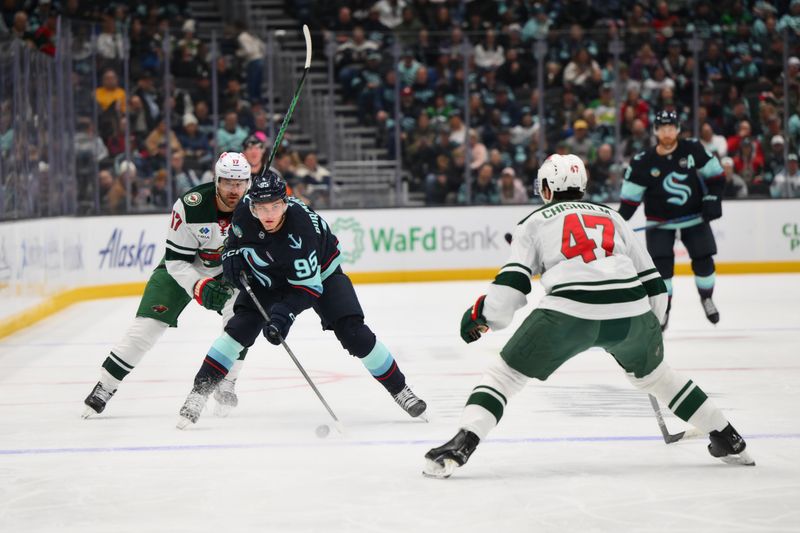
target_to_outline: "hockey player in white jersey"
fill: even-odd
[[[177,327],[178,318],[192,299],[204,307],[222,314],[222,327],[233,315],[235,289],[223,281],[221,255],[234,209],[245,193],[250,183],[251,167],[242,153],[222,153],[215,165],[215,178],[213,183],[204,183],[188,191],[173,206],[167,235],[165,256],[153,272],[146,286],[133,322],[122,339],[113,347],[101,366],[100,379],[85,400],[84,419],[102,413],[123,379],[133,370],[169,327]],[[244,352],[215,392],[218,415],[225,416],[238,402],[234,389],[234,382],[241,368]]]
[[[479,443],[500,421],[508,401],[532,378],[544,381],[564,362],[593,346],[606,349],[624,370],[633,385],[657,398],[680,418],[710,436],[710,455],[736,464],[754,464],[745,449],[746,443],[697,384],[673,371],[663,359],[663,344],[660,323],[667,306],[666,287],[650,257],[621,216],[611,208],[582,200],[587,184],[586,170],[579,156],[553,156],[547,159],[538,172],[540,194],[546,205],[519,222],[513,234],[510,259],[500,270],[485,296],[481,296],[463,316],[460,335],[468,343],[479,339],[485,331],[507,328],[515,312],[524,306],[531,287],[531,277],[539,273],[546,295],[514,334],[472,392],[462,413],[459,431],[450,441],[427,452],[424,474],[433,477],[449,477],[455,468],[464,465]]]

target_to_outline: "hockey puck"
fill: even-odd
[[[326,438],[330,432],[330,428],[327,424],[318,425],[315,431],[318,438]]]
[[[511,244],[512,240],[512,234],[510,233],[505,233],[504,237],[505,241],[509,244]]]

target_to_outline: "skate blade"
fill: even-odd
[[[217,417],[221,417],[223,418],[228,416],[232,410],[234,406],[217,403],[214,408],[213,414]]]
[[[192,425],[193,423],[192,421],[182,416],[179,416],[178,422],[176,424],[176,428],[182,430],[183,430]]]
[[[437,479],[445,479],[450,477],[458,465],[453,459],[444,459],[444,463],[443,465],[435,461],[426,458],[426,464],[422,472],[424,476]]]
[[[425,422],[428,423],[430,422],[429,418],[426,411],[422,413],[416,417],[417,419]]]
[[[720,460],[727,464],[739,465],[746,466],[755,466],[755,462],[752,458],[747,451],[742,451],[740,454],[721,457]]]
[[[95,410],[88,406],[87,405],[84,411],[81,416],[82,419],[87,419],[94,416],[98,414]]]

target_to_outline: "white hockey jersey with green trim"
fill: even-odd
[[[617,212],[605,206],[583,201],[562,201],[549,204],[535,211],[518,224],[513,234],[510,258],[498,273],[485,298],[483,312],[491,329],[502,329],[510,323],[515,311],[526,304],[526,296],[531,290],[530,277],[540,274],[545,294],[537,307],[558,311],[574,317],[593,320],[612,319],[641,315],[652,309],[660,321],[666,308],[666,288],[648,253],[627,224]]]
[[[216,192],[214,182],[200,185],[190,190],[174,203],[166,244],[165,261],[168,272],[189,295],[193,296],[194,286],[199,279],[218,276],[222,273],[221,256],[230,224],[230,217],[219,219],[215,198]]]

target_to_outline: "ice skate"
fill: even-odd
[[[712,431],[709,435],[710,442],[708,449],[710,454],[726,463],[750,466],[755,466],[755,462],[746,450],[746,443],[730,423],[721,431]]]
[[[476,434],[465,429],[460,429],[456,435],[449,441],[440,447],[432,449],[425,454],[426,463],[423,473],[426,477],[441,478],[448,478],[456,468],[464,465],[475,450],[480,440]]]
[[[194,388],[187,398],[179,413],[180,417],[177,424],[177,429],[184,429],[191,424],[195,424],[199,418],[203,410],[208,399],[207,395],[202,394],[195,389]]]
[[[103,412],[107,404],[115,393],[117,389],[107,390],[99,380],[91,392],[84,401],[86,407],[82,416],[83,420]]]
[[[235,389],[235,380],[223,379],[219,384],[214,393],[214,399],[216,403],[214,410],[214,415],[220,417],[227,417],[231,410],[238,405],[238,398]]]
[[[701,298],[701,304],[708,320],[713,324],[718,323],[720,318],[719,313],[711,297],[706,298]]]
[[[401,391],[393,395],[393,398],[397,404],[411,416],[415,418],[419,418],[427,422],[429,420],[425,414],[427,406],[425,402],[414,394],[406,384]]]

